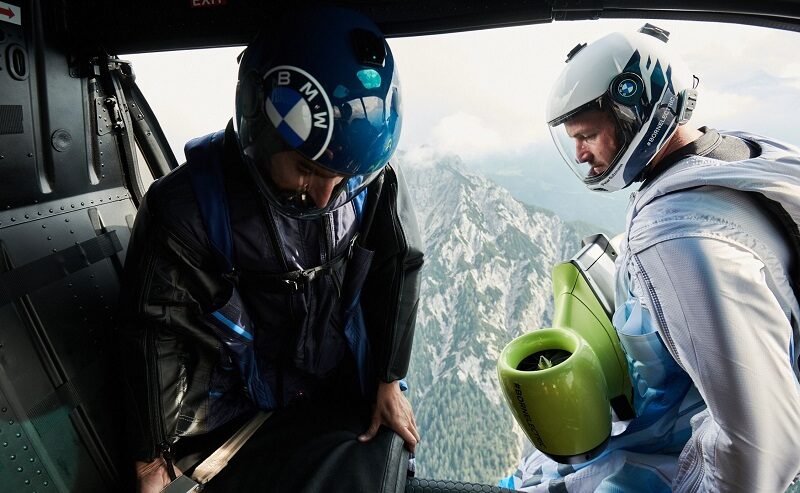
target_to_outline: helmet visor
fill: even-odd
[[[601,100],[596,100],[563,117],[550,122],[549,130],[559,152],[574,174],[586,185],[595,185],[605,180],[614,173],[627,141],[625,133],[619,124],[619,119],[614,105],[601,104]]]
[[[252,173],[262,194],[283,214],[292,217],[304,219],[313,219],[342,206],[360,194],[380,173],[382,169],[366,174],[351,176],[331,172],[326,168],[308,159],[294,149],[285,148],[274,151],[268,158],[258,161],[251,159],[246,160],[253,166]]]

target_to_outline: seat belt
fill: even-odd
[[[191,493],[201,491],[203,486],[220,472],[247,441],[273,412],[260,411],[215,451],[197,466],[191,476],[183,475],[178,477],[163,489],[160,493]]]

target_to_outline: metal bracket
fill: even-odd
[[[161,493],[192,493],[201,491],[201,485],[191,477],[186,475],[181,475],[161,490]]]
[[[97,132],[99,136],[102,136],[110,133],[113,129],[108,110],[105,103],[107,99],[112,99],[114,98],[99,97],[95,99],[95,110],[97,125]]]

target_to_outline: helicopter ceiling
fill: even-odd
[[[634,18],[692,20],[741,23],[788,30],[800,31],[800,0],[784,0],[756,2],[721,0],[662,0],[658,2],[639,0],[352,0],[313,3],[346,6],[360,10],[373,18],[390,37],[432,34],[559,21],[610,18]],[[80,47],[90,49],[101,47],[110,53],[124,53],[229,46],[246,44],[264,23],[289,2],[252,0],[138,0],[97,2],[93,0],[64,0],[64,4],[45,2],[43,8],[64,8],[64,15],[48,17],[65,19],[60,27],[66,39]],[[292,4],[311,4],[304,0],[294,0]]]

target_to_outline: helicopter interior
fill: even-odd
[[[252,38],[262,22],[285,2],[262,3],[254,0],[109,1],[71,0],[0,0],[0,491],[102,492],[131,490],[131,476],[125,464],[118,416],[123,415],[117,389],[122,385],[113,350],[115,307],[126,250],[137,209],[149,183],[179,166],[155,115],[137,86],[132,66],[116,56],[121,53],[165,51],[242,45]],[[800,0],[779,0],[767,2],[600,0],[353,0],[323,2],[359,9],[374,19],[390,38],[575,20],[635,18],[690,20],[738,23],[800,32]]]

